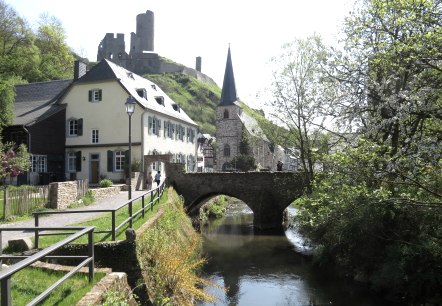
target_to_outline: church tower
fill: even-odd
[[[240,117],[242,110],[237,95],[232,63],[230,47],[229,46],[225,71],[220,102],[216,108],[216,142],[217,140],[216,157],[217,163],[216,170],[221,171],[231,168],[229,164],[233,158],[240,154],[239,150],[243,127]]]

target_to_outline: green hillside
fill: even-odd
[[[200,126],[200,132],[215,135],[215,109],[220,100],[221,90],[217,85],[205,83],[193,77],[180,73],[169,73],[165,74],[148,74],[143,76],[155,83],[173,100],[178,103],[183,110]]]

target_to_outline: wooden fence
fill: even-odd
[[[17,188],[3,188],[3,217],[0,212],[0,218],[5,219],[11,216],[18,216],[30,214],[37,209],[45,207],[49,203],[51,195],[49,191],[49,186],[29,186]],[[77,188],[76,200],[77,200],[83,197],[89,191],[88,181],[87,179],[85,180],[76,180]],[[75,202],[75,196],[73,200]]]
[[[77,200],[81,199],[87,193],[89,189],[89,184],[87,179],[83,179],[85,180],[77,180]]]
[[[48,202],[49,190],[49,186],[26,186],[28,187],[14,189],[6,188],[4,189],[3,202],[3,220],[13,215],[18,215],[16,216],[24,215],[32,213],[35,209],[44,207]]]

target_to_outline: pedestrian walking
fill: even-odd
[[[158,171],[155,176],[155,182],[157,183],[157,187],[159,186],[161,178],[161,173],[162,172]]]
[[[146,184],[147,190],[151,190],[152,188],[153,179],[152,177],[152,173],[153,172],[149,171],[146,177]]]

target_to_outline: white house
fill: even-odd
[[[127,160],[129,137],[129,117],[125,110],[126,101],[130,95],[136,100],[136,107],[131,119],[132,164],[143,163],[143,156],[155,154],[172,154],[174,162],[181,162],[185,164],[188,171],[196,171],[196,156],[197,144],[196,137],[198,126],[187,114],[154,83],[111,62],[104,59],[86,73],[84,64],[77,62],[76,75],[72,84],[62,98],[60,104],[66,104],[66,178],[71,179],[89,179],[90,183],[97,183],[99,179],[105,177],[117,182],[125,179],[124,171]],[[148,166],[152,170],[158,170],[159,162]]]

